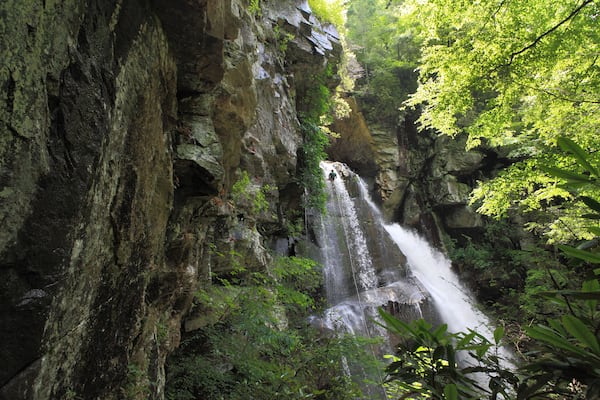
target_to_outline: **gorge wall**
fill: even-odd
[[[250,268],[265,268],[270,261],[269,247],[277,241],[287,241],[286,222],[299,207],[298,156],[303,141],[297,115],[301,97],[342,50],[334,30],[320,25],[304,1],[260,1],[261,9],[252,11],[248,0],[153,1],[149,0],[69,0],[63,1],[5,0],[0,6],[0,186],[0,212],[3,228],[0,234],[0,360],[0,399],[77,399],[164,398],[164,359],[177,345],[196,287],[212,274],[226,273],[231,264],[213,254],[234,251],[242,256]],[[269,207],[256,209],[251,196],[234,198],[231,193],[232,186],[247,176],[246,193],[262,193]]]
[[[348,99],[353,111],[350,116],[335,121],[331,128],[341,136],[333,141],[328,151],[330,158],[345,162],[361,175],[369,178],[375,198],[379,199],[386,219],[417,229],[435,243],[441,245],[441,236],[448,234],[460,237],[461,233],[475,231],[483,227],[481,216],[468,206],[469,196],[477,181],[488,177],[505,162],[493,151],[480,148],[466,151],[466,138],[459,137],[455,139],[428,131],[418,131],[416,120],[419,114],[415,110],[398,113],[398,122],[394,124],[371,117],[365,117],[361,112],[361,97]]]
[[[494,177],[500,170],[518,159],[511,155],[511,147],[493,148],[482,145],[466,151],[466,136],[453,138],[428,130],[418,130],[419,109],[397,109],[393,117],[379,111],[390,105],[379,104],[372,94],[368,79],[361,79],[354,92],[346,94],[353,113],[347,117],[336,120],[330,129],[340,134],[327,150],[330,158],[344,162],[368,181],[373,197],[378,201],[386,220],[414,229],[453,259],[453,266],[481,303],[492,305],[511,301],[510,289],[522,290],[526,275],[524,266],[505,256],[513,251],[529,247],[536,239],[531,232],[525,232],[518,218],[509,217],[499,222],[476,213],[477,205],[470,205],[470,194],[479,182]],[[393,87],[416,87],[416,74],[399,74]]]

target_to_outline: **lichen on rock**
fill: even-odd
[[[111,2],[7,0],[0,5],[0,52],[0,215],[4,228],[0,235],[0,276],[2,280],[0,315],[0,357],[5,362],[0,378],[0,400],[65,398],[114,399],[131,398],[164,399],[165,358],[179,344],[182,327],[198,286],[231,269],[232,261],[217,257],[216,253],[238,254],[253,269],[267,268],[272,261],[269,246],[285,235],[286,214],[298,211],[297,154],[302,142],[295,104],[311,83],[310,75],[324,70],[329,61],[339,56],[340,45],[334,32],[324,29],[298,1],[264,2],[262,15],[249,14],[243,0],[150,2],[140,0]],[[265,199],[266,207],[259,210],[232,201],[231,189],[244,171]],[[289,49],[285,52],[274,27],[285,29]]]

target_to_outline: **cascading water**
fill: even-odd
[[[364,185],[359,178],[341,165],[335,163],[338,178],[327,182],[328,199],[326,213],[322,218],[319,236],[325,279],[325,290],[328,301],[332,306],[326,313],[326,324],[330,328],[365,336],[382,336],[386,333],[377,325],[370,324],[369,320],[376,317],[378,308],[389,302],[398,304],[407,319],[421,317],[427,302],[425,292],[421,286],[408,272],[405,266],[406,259],[381,222],[377,211],[365,197]],[[324,171],[329,172],[334,164],[322,163]]]
[[[490,323],[486,316],[477,309],[467,290],[462,285],[457,276],[451,269],[450,261],[442,254],[434,249],[423,239],[413,232],[407,230],[396,224],[384,226],[400,249],[406,256],[412,272],[426,289],[442,318],[451,332],[465,331],[470,328],[489,338],[493,337],[491,330],[489,329]]]
[[[477,308],[470,296],[450,267],[450,262],[442,254],[431,247],[424,239],[396,224],[385,224],[379,211],[370,199],[364,182],[344,165],[339,163],[323,162],[321,168],[327,177],[332,169],[336,172],[337,178],[327,181],[327,208],[322,220],[318,236],[325,276],[325,290],[330,307],[326,312],[322,324],[331,329],[368,337],[386,337],[386,332],[379,326],[370,322],[378,318],[377,309],[384,306],[399,318],[407,321],[422,317],[435,324],[443,321],[448,324],[449,330],[455,332],[474,329],[488,338],[492,337],[489,320]],[[392,348],[386,347],[381,352],[390,352]]]

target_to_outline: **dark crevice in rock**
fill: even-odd
[[[192,161],[184,160],[176,160],[174,167],[174,179],[177,190],[175,192],[177,199],[182,199],[190,197],[217,195],[218,191],[217,186],[217,182],[214,177],[209,172]]]
[[[192,99],[198,96],[201,96],[206,94],[197,90],[189,89],[181,89],[183,90],[178,90],[177,95],[177,99],[180,101],[184,101],[187,99]]]
[[[114,48],[115,59],[121,61],[126,58],[142,24],[147,21],[149,15],[149,8],[146,1],[140,0],[120,1],[120,10],[119,17],[114,34],[115,39]]]
[[[9,113],[12,113],[14,106],[14,96],[16,83],[12,76],[9,72],[9,76],[8,81],[4,82],[4,86],[3,90],[6,94],[6,108]]]
[[[100,71],[100,75],[102,82],[102,88],[104,92],[102,97],[109,100],[109,105],[114,108],[115,102],[116,91],[115,82],[115,77],[113,73],[109,69],[105,67],[101,67]]]

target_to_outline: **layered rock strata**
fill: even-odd
[[[139,0],[84,0],[51,1],[9,0],[2,2],[0,85],[0,213],[4,228],[0,234],[0,360],[0,399],[163,399],[165,357],[178,345],[180,329],[199,283],[232,267],[228,260],[215,256],[232,250],[241,255],[251,268],[265,268],[270,261],[268,246],[283,234],[288,212],[298,207],[297,154],[302,145],[296,106],[314,76],[340,55],[340,46],[335,32],[320,25],[303,1],[261,1],[262,9],[252,12],[244,0],[211,0],[162,2]],[[232,186],[247,175],[246,193],[261,192],[269,205],[256,208],[251,197],[231,196]]]

